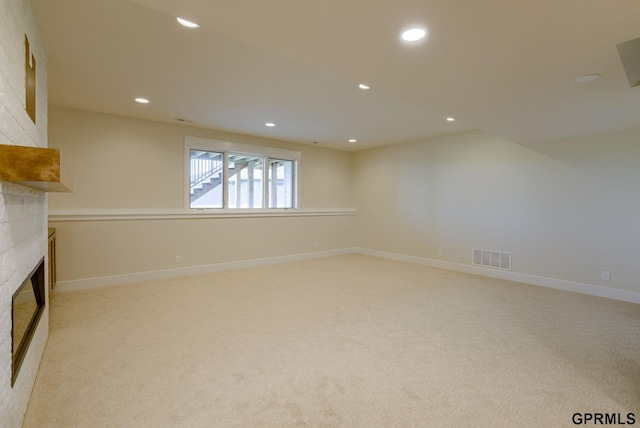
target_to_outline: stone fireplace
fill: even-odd
[[[2,300],[0,318],[0,332],[2,336],[0,342],[0,414],[4,420],[9,420],[7,427],[19,427],[27,407],[31,391],[48,336],[48,305],[44,307],[37,325],[32,332],[31,339],[21,362],[18,375],[14,378],[12,336],[13,321],[12,310],[13,296],[24,283],[35,267],[43,260],[45,267],[48,262],[46,255],[48,247],[47,236],[46,194],[11,183],[0,182],[0,296]],[[45,301],[48,302],[48,291],[45,285]]]
[[[47,249],[47,194],[9,181],[0,181],[0,420],[3,427],[13,428],[21,426],[48,336],[49,306],[44,307],[32,335],[17,376],[13,377],[12,326],[12,310],[13,296],[42,260],[46,272],[48,264]],[[47,135],[48,118],[47,109],[47,62],[43,44],[37,29],[35,17],[29,0],[4,0],[0,17],[0,72],[0,145],[23,146],[46,148],[48,144]],[[29,56],[37,66],[35,70],[35,122],[26,110],[27,92],[25,65],[26,52],[25,37],[29,40]],[[48,304],[48,288],[45,283],[44,298]]]

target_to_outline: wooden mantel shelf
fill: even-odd
[[[12,182],[46,192],[72,192],[72,178],[61,161],[60,149],[5,145],[0,145],[0,180]]]

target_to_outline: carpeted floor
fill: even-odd
[[[626,303],[358,255],[352,255],[60,294],[52,298],[50,335],[23,427],[421,427],[572,426],[573,413],[620,413],[623,421],[630,412],[640,421],[640,305]]]

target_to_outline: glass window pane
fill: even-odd
[[[294,208],[294,161],[288,160],[269,159],[269,208]]]
[[[263,158],[250,155],[233,154],[229,154],[228,159],[228,208],[263,208]]]
[[[223,159],[224,157],[222,153],[199,150],[190,150],[190,208],[223,208],[223,186],[221,185],[223,180]]]

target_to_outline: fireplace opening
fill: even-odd
[[[22,363],[24,359],[45,307],[45,283],[44,258],[43,258],[13,295],[12,304],[12,378],[11,385],[13,387]]]

